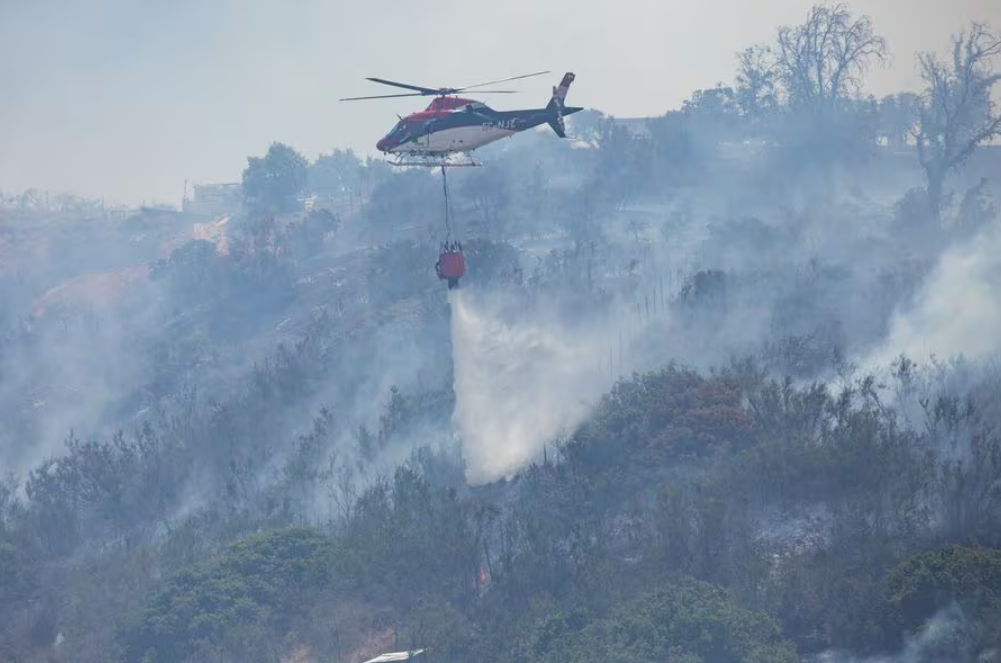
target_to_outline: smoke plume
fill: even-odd
[[[902,354],[922,362],[933,355],[945,358],[961,354],[969,359],[982,359],[998,350],[1001,331],[1001,302],[996,295],[1001,284],[1001,230],[993,227],[971,240],[946,250],[918,293],[913,305],[898,309],[890,320],[890,329],[885,344],[862,364],[884,366]]]
[[[941,661],[948,661],[952,663],[994,663],[1001,660],[1001,653],[995,650],[980,651],[975,643],[974,628],[972,621],[966,619],[958,606],[952,605],[936,613],[917,633],[907,638],[901,651],[895,654],[865,658],[856,657],[843,652],[826,652],[815,658],[813,663],[931,663]]]

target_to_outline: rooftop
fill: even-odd
[[[423,648],[418,650],[388,653],[383,654],[364,663],[389,663],[407,660],[413,656],[416,656],[424,652]]]

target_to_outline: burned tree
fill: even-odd
[[[966,161],[979,145],[1001,136],[1001,116],[991,98],[993,86],[1001,80],[1001,73],[992,68],[995,59],[1001,55],[1001,38],[982,23],[974,22],[969,29],[953,36],[952,63],[943,62],[930,53],[919,54],[921,74],[926,84],[926,89],[920,101],[917,146],[919,160],[926,174],[928,203],[935,220],[940,218],[944,184],[947,174]]]
[[[803,24],[780,27],[774,46],[752,48],[739,55],[738,99],[745,121],[749,120],[754,134],[772,139],[777,149],[776,156],[796,173],[826,172],[829,168],[845,167],[868,159],[872,154],[876,140],[871,109],[861,98],[864,75],[873,63],[885,63],[889,55],[885,39],[875,33],[869,16],[856,17],[842,4],[812,6]],[[773,108],[781,113],[781,131],[770,131],[775,128]]]
[[[861,89],[863,76],[873,61],[885,62],[888,56],[886,40],[875,34],[869,17],[854,18],[843,4],[831,6],[820,5],[812,7],[805,22],[798,26],[780,28],[777,41],[776,56],[777,73],[787,96],[787,102],[792,109],[819,112],[834,110],[843,98]]]

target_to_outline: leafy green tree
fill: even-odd
[[[330,578],[332,548],[329,540],[309,528],[294,528],[266,533],[234,544],[221,556],[183,572],[172,578],[143,611],[124,628],[120,637],[126,662],[157,663],[182,660],[204,643],[220,642],[230,629],[263,626],[279,632],[288,626],[292,617],[308,607],[309,601]]]
[[[889,575],[889,599],[899,612],[903,627],[913,628],[942,608],[954,601],[973,602],[980,608],[1001,608],[1001,550],[975,546],[971,547],[948,545],[939,549],[911,557],[894,568]]]
[[[269,148],[265,157],[248,157],[248,165],[242,176],[242,188],[245,205],[254,215],[283,214],[300,210],[303,204],[302,197],[308,186],[309,164],[305,157],[283,143],[275,142]]]
[[[19,633],[17,627],[37,597],[38,570],[22,549],[0,537],[0,656],[13,660],[18,646]]]
[[[314,257],[322,253],[327,237],[337,232],[342,223],[341,219],[326,209],[313,209],[301,219],[289,223],[282,233],[285,246],[287,246],[292,257],[296,259],[306,259]]]
[[[511,210],[513,206],[511,177],[507,170],[501,169],[490,169],[469,173],[463,182],[460,189],[461,197],[469,201],[478,214],[480,231],[476,234],[497,241],[506,240],[511,220]]]
[[[606,119],[605,115],[596,109],[587,109],[571,116],[567,120],[569,131],[576,140],[582,141],[594,146],[599,142],[601,131],[601,125]]]
[[[470,504],[461,499],[453,488],[432,486],[415,468],[401,467],[396,470],[392,479],[377,482],[359,498],[345,533],[346,567],[357,588],[368,596],[390,597],[403,612],[408,612],[426,598],[438,596],[459,606],[467,606],[475,594],[479,570],[484,523],[477,523]]]
[[[754,444],[753,425],[741,403],[743,395],[737,384],[727,377],[705,378],[694,371],[671,364],[668,368],[635,376],[633,380],[620,382],[603,399],[596,413],[567,443],[565,451],[569,460],[583,471],[616,472],[623,468],[634,470],[691,459],[709,457],[723,449],[738,450],[745,449]],[[622,480],[635,481],[640,478],[624,476]]]
[[[688,99],[683,102],[681,112],[690,118],[692,129],[706,139],[717,142],[733,139],[739,127],[739,112],[733,88],[719,84],[714,88],[698,90]]]
[[[646,519],[648,523],[646,540],[641,544],[645,570],[651,578],[673,579],[682,574],[727,587],[738,595],[753,596],[767,576],[767,561],[754,534],[755,524],[749,514],[749,502],[745,495],[735,494],[733,490],[720,488],[721,481],[715,477],[690,487],[665,483],[658,487],[656,498]]]
[[[585,186],[585,191],[575,199],[587,208],[587,213],[595,214],[594,206],[597,202],[603,208],[618,209],[635,198],[650,179],[654,154],[652,142],[646,137],[634,134],[625,126],[618,123],[611,117],[601,121],[601,129],[598,141],[599,150],[597,167],[591,179]]]
[[[652,179],[664,187],[672,188],[686,185],[695,180],[703,173],[707,160],[705,143],[700,140],[693,128],[690,115],[679,111],[671,111],[661,116],[648,119],[646,123],[652,155]]]
[[[739,67],[734,92],[734,101],[752,132],[760,135],[769,129],[768,123],[777,113],[779,106],[777,71],[771,49],[763,44],[746,48],[738,54]]]
[[[536,639],[530,660],[534,662],[609,663],[662,660],[701,663],[753,662],[758,663],[793,663],[798,660],[794,646],[782,637],[779,624],[769,616],[736,606],[722,588],[690,579],[685,579],[663,589],[657,590],[615,608],[607,617],[591,622],[578,631],[564,631],[553,637]]]
[[[433,229],[434,235],[443,237],[445,232],[444,217],[445,212],[442,183],[426,169],[408,169],[379,179],[362,211],[370,230],[378,241],[388,237],[394,240],[415,235],[415,230],[421,234],[427,229]]]
[[[352,210],[360,198],[363,170],[363,164],[351,149],[344,150],[336,149],[329,153],[320,155],[309,167],[309,191],[324,200],[334,201],[346,199]]]
[[[216,245],[209,241],[197,239],[188,242],[172,251],[169,257],[157,261],[150,266],[150,280],[166,284],[178,299],[211,298],[215,288],[204,288],[206,284],[220,284],[225,273],[224,264],[218,253]]]
[[[520,256],[516,249],[508,243],[477,239],[473,239],[463,243],[463,247],[467,260],[476,265],[477,269],[466,277],[465,283],[482,283],[482,284],[511,282],[520,283],[522,276]]]
[[[961,611],[966,628],[961,641],[947,644],[964,649],[972,655],[966,660],[986,660],[988,653],[1001,647],[1001,551],[977,546],[969,547],[948,545],[939,549],[920,554],[905,560],[890,571],[888,578],[887,618],[897,637],[897,646],[906,634],[915,632],[943,611],[956,608]],[[942,660],[962,660],[957,651],[952,651]]]

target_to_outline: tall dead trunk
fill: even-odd
[[[933,163],[925,166],[927,185],[926,190],[929,209],[932,219],[937,223],[941,223],[941,211],[943,195],[945,175],[945,170]]]

